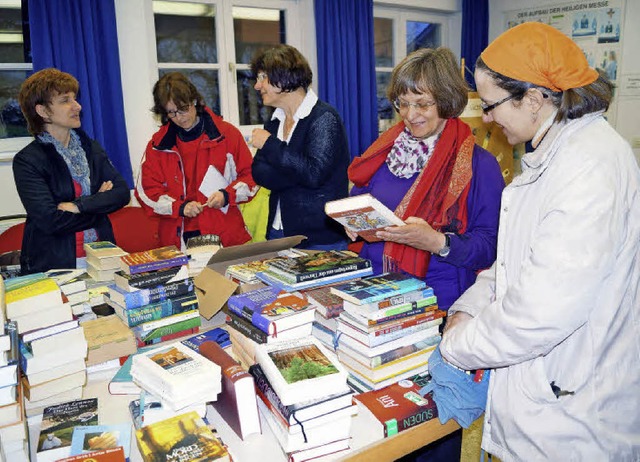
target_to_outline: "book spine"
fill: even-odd
[[[381,325],[392,322],[418,315],[421,315],[427,313],[434,312],[434,313],[438,312],[438,305],[426,305],[426,306],[414,308],[408,311],[401,312],[391,315],[377,319],[370,320],[372,319],[367,320],[367,326],[375,328]]]
[[[434,402],[431,393],[428,396],[429,405],[422,407],[407,415],[394,419],[395,423],[394,425],[397,429],[396,433],[398,432],[404,431],[433,419],[438,415],[436,406]],[[385,423],[385,433],[387,433],[386,425]],[[392,433],[388,436],[392,436],[394,433]]]
[[[179,297],[194,292],[194,286],[193,281],[190,277],[189,279],[160,285],[152,288],[142,289],[138,291],[130,292],[124,294],[125,308],[130,309],[139,307],[171,298]]]
[[[407,335],[414,333],[420,330],[439,325],[442,321],[439,319],[434,320],[396,330],[385,334],[370,338],[369,339],[369,346],[374,347],[401,337]]]
[[[176,315],[176,318],[172,317],[165,318],[158,321],[152,321],[135,326],[132,330],[137,340],[144,342],[158,338],[180,331],[195,327],[199,327],[201,323],[199,312],[195,310]],[[167,320],[165,325],[164,320]]]
[[[249,372],[254,378],[256,386],[263,394],[280,414],[286,422],[290,422],[290,419],[292,412],[289,407],[283,404],[278,396],[271,386],[267,378],[259,364],[255,364],[249,367]]]
[[[234,302],[228,304],[229,310],[239,316],[247,320],[253,325],[268,335],[270,334],[270,328],[271,322],[259,312],[261,308],[254,303],[254,309],[247,306],[240,306],[244,303],[232,303]],[[244,301],[251,302],[246,300]]]
[[[401,323],[395,323],[391,326],[379,328],[369,333],[370,337],[373,333],[373,336],[378,337],[393,333],[398,331],[432,322],[441,318],[444,317],[445,312],[441,311],[437,311],[428,315],[400,322]]]
[[[379,310],[366,314],[366,317],[370,320],[374,321],[378,320],[407,311],[416,309],[417,308],[428,307],[437,304],[437,297],[433,296],[427,296],[429,297],[409,301],[401,304],[397,304],[387,307],[380,308]]]
[[[264,332],[256,327],[244,318],[239,316],[236,313],[232,312],[228,314],[227,319],[227,323],[232,326],[241,333],[257,343],[267,343],[268,335]]]
[[[129,272],[129,274],[135,274],[157,270],[163,269],[176,266],[180,266],[188,264],[188,256],[182,256],[160,261],[154,261],[142,263],[134,264],[128,264],[125,270]]]
[[[140,289],[144,289],[158,286],[164,284],[176,276],[180,268],[178,267],[173,267],[159,272],[141,273],[133,275],[124,274],[119,276],[116,272],[116,275],[120,277],[116,281],[119,279],[126,281],[125,287],[120,286],[126,289],[127,285],[133,288]]]

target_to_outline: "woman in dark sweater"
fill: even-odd
[[[328,201],[348,196],[347,168],[350,161],[346,132],[342,121],[335,109],[320,100],[310,87],[312,80],[312,72],[307,61],[294,46],[279,45],[260,53],[252,60],[251,69],[256,78],[255,89],[260,92],[264,105],[276,108],[271,119],[264,125],[264,129],[253,129],[251,144],[258,149],[253,162],[252,173],[256,183],[270,190],[269,215],[267,227],[267,239],[303,234],[308,238],[300,247],[314,249],[346,249],[347,242],[342,226],[325,215],[324,205]]]
[[[24,274],[44,271],[55,268],[76,268],[77,259],[84,256],[83,243],[99,240],[115,242],[112,227],[107,214],[122,208],[129,202],[130,194],[127,184],[111,163],[102,147],[80,129],[80,115],[81,107],[76,98],[79,86],[77,80],[69,74],[52,68],[39,71],[28,78],[21,87],[19,101],[30,131],[36,138],[13,158],[13,171],[17,190],[27,214],[21,252],[21,270]]]

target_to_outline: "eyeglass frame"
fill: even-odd
[[[417,111],[422,112],[426,112],[431,107],[436,105],[438,103],[435,101],[431,101],[427,103],[413,103],[400,100],[400,98],[396,98],[392,103],[394,107],[398,112],[402,111],[407,110],[411,107],[414,107]]]
[[[174,111],[168,111],[165,109],[166,114],[169,119],[173,119],[179,115],[183,115],[187,114],[189,110],[192,105],[192,103],[187,104],[189,105],[183,106]]]
[[[500,105],[520,95],[516,94],[512,94],[508,96],[499,101],[489,105],[487,105],[483,102],[480,103],[481,108],[482,112],[486,115],[487,114]]]

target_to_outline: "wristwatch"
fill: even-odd
[[[448,256],[450,252],[450,236],[448,233],[444,233],[445,239],[445,243],[443,247],[437,253],[438,256],[443,257],[443,258]]]

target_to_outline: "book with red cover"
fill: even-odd
[[[161,248],[151,249],[146,251],[136,252],[125,255],[120,258],[120,266],[121,270],[128,274],[134,274],[162,269],[177,266],[188,265],[188,256],[182,252],[175,246],[166,246]]]
[[[358,406],[358,419],[364,419],[371,435],[377,440],[388,437],[437,417],[437,409],[431,393],[423,397],[417,392],[428,383],[430,377],[428,373],[414,376],[409,379],[405,379],[381,389],[369,391],[354,396],[353,400]]]
[[[261,428],[256,399],[255,385],[253,376],[246,371],[214,341],[206,341],[199,346],[199,353],[208,359],[220,366],[222,375],[222,390],[218,399],[211,404],[240,438],[244,440],[247,436],[256,433],[261,434]]]

